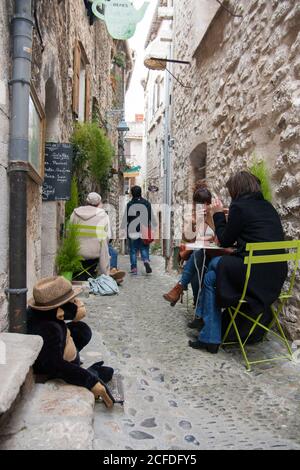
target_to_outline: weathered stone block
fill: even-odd
[[[291,141],[294,140],[299,139],[300,135],[300,126],[295,127],[292,125],[288,125],[288,127],[281,133],[280,140],[282,143],[286,143]]]
[[[290,54],[289,56],[289,60],[292,60],[298,57],[300,49],[300,32],[299,32],[296,39],[291,48]]]
[[[287,24],[289,28],[294,28],[298,26],[299,28],[300,20],[300,4],[299,2],[295,2],[294,7],[289,13],[285,19],[284,22],[286,26]]]
[[[41,349],[43,342],[42,338],[38,336],[17,334],[13,333],[1,333],[0,336],[1,345],[4,346],[5,354],[2,358],[4,363],[0,364],[1,375],[0,390],[0,415],[8,411],[10,407],[16,398],[22,386],[31,367],[35,361]]]
[[[290,66],[286,66],[282,67],[278,70],[275,73],[271,79],[271,84],[275,87],[277,87],[284,78],[289,74],[290,70]]]
[[[278,5],[272,16],[270,24],[271,28],[272,28],[280,22],[282,21],[285,16],[289,13],[291,6],[290,2],[287,0],[281,0]]]
[[[0,449],[24,450],[29,449],[35,450],[39,449],[44,450],[67,450],[92,449],[93,433],[93,421],[94,395],[85,388],[68,385],[61,382],[47,382],[49,383],[36,385],[33,392],[16,410],[12,418],[0,433]]]
[[[298,61],[294,64],[294,74],[296,79],[300,80],[300,60]]]
[[[228,108],[223,108],[223,109],[217,112],[214,117],[212,121],[213,126],[219,126],[228,116]]]

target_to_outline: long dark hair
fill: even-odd
[[[195,185],[193,189],[194,190],[193,195],[193,202],[201,204],[208,203],[206,204],[211,204],[212,199],[212,195],[210,191],[208,189],[205,181],[203,180],[199,180]]]
[[[261,191],[260,180],[256,176],[251,173],[247,171],[240,171],[231,176],[227,182],[226,185],[230,195],[233,200],[239,198],[242,194],[259,192]]]

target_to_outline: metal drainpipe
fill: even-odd
[[[27,239],[26,235],[27,223],[27,188],[28,154],[29,95],[30,91],[32,46],[32,33],[33,23],[31,15],[31,0],[14,0],[15,12],[12,21],[13,55],[11,89],[11,115],[9,161],[10,201],[9,230],[9,287],[7,291],[9,298],[9,332],[26,333],[26,298],[27,288],[26,249]]]
[[[171,80],[171,76],[166,70],[165,75],[165,81],[166,85],[165,92],[165,118],[164,141],[164,158],[165,166],[164,189],[164,204],[170,209],[172,204],[172,177],[171,173],[172,169],[169,141],[170,137],[170,100]],[[167,209],[165,212],[164,231],[164,235],[166,238],[165,251],[166,259],[166,268],[171,255],[171,215],[170,210]],[[168,57],[171,57],[172,50],[170,45]]]

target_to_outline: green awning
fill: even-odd
[[[139,165],[126,169],[125,170],[126,173],[135,173],[140,171],[141,167],[142,166]]]

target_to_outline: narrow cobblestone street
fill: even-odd
[[[187,346],[188,341],[194,334],[185,326],[193,315],[191,307],[187,312],[187,303],[171,308],[162,298],[162,293],[170,288],[175,278],[164,272],[164,260],[159,257],[153,257],[153,275],[146,275],[140,271],[138,276],[132,277],[128,274],[118,296],[108,297],[91,296],[85,300],[88,308],[88,321],[94,332],[92,341],[83,352],[84,366],[101,359],[113,366],[123,379],[125,399],[124,407],[117,404],[111,412],[100,403],[95,405],[95,432],[94,449],[101,449],[260,449],[300,449],[300,387],[299,378],[300,364],[281,362],[256,366],[252,372],[246,372],[239,351],[222,350],[216,355],[194,350]],[[282,348],[272,340],[252,347],[255,354],[263,349],[267,353],[274,348]],[[128,271],[128,257],[121,257],[120,266]]]

